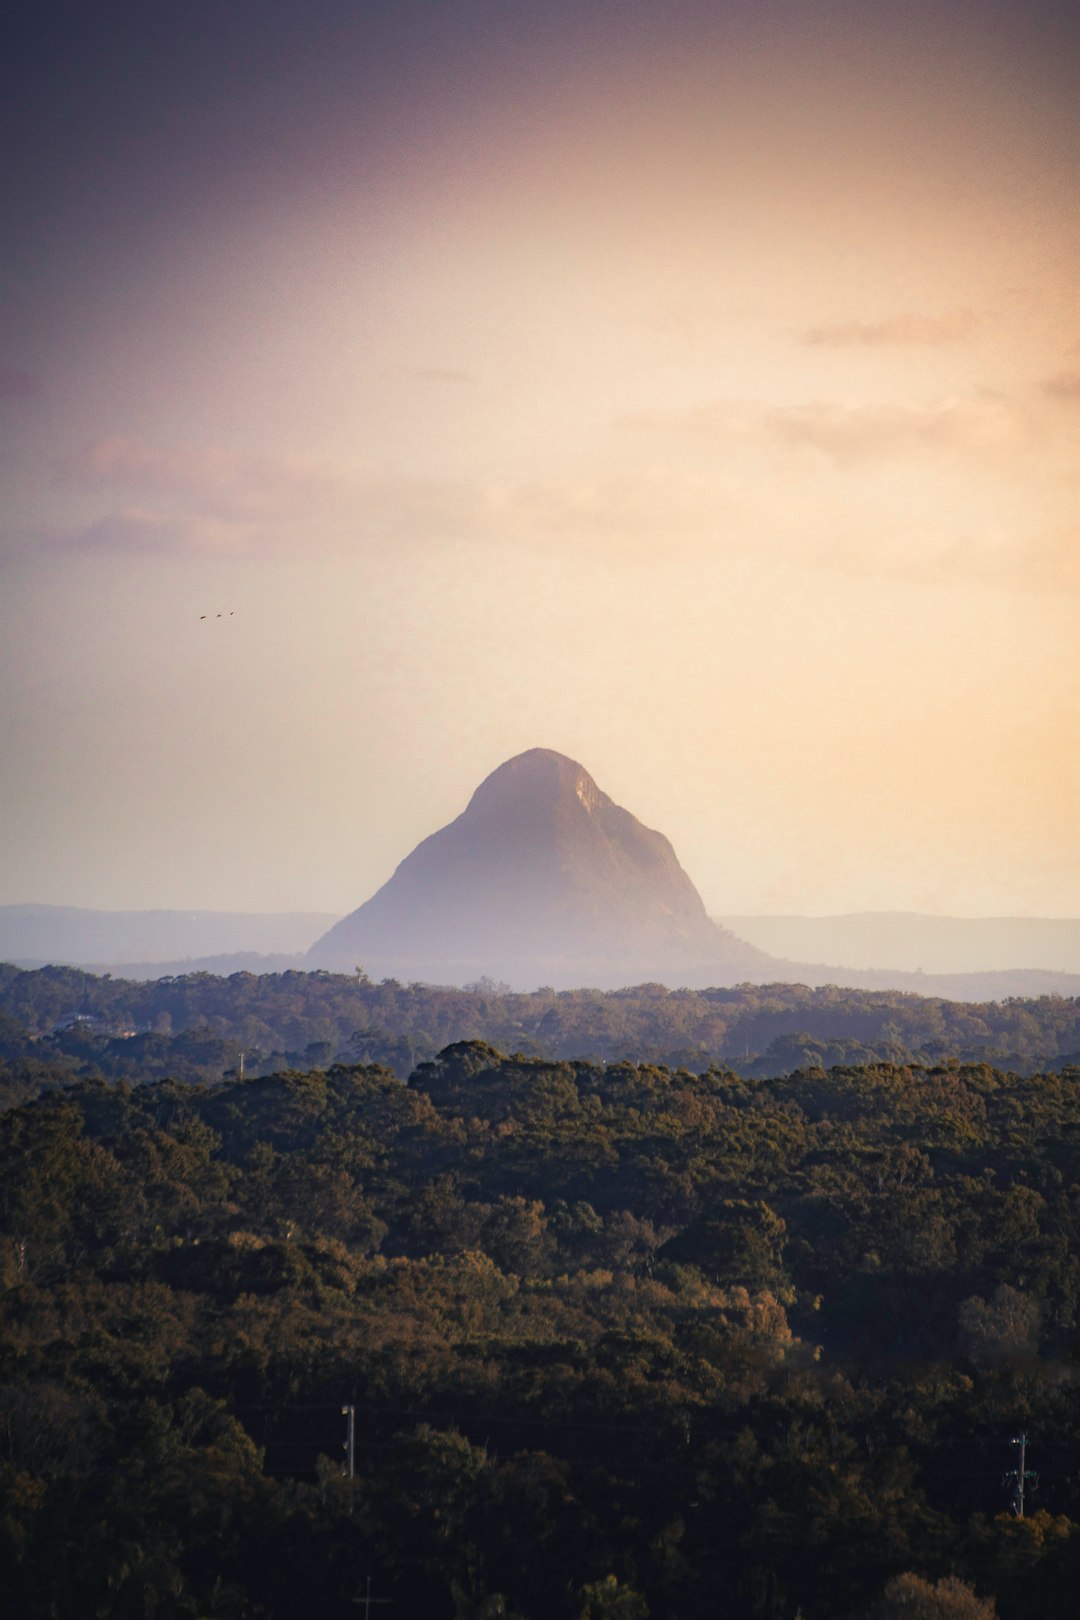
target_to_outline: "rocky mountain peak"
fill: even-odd
[[[525,802],[540,801],[548,805],[563,800],[568,804],[574,799],[591,812],[610,802],[584,767],[560,753],[544,748],[534,748],[515,756],[495,769],[475,790],[466,813],[475,807],[485,809],[497,806],[517,812]]]
[[[551,749],[533,748],[505,762],[482,781],[459,817],[417,846],[378,893],[319,940],[308,955],[313,966],[350,967],[360,960],[398,977],[431,978],[447,983],[486,975],[519,983],[605,984],[676,975],[691,964],[748,965],[762,956],[710,921],[701,900],[666,838],[611,801],[582,765]]]

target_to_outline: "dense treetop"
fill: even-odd
[[[1080,1070],[1024,1076],[985,1064],[883,1062],[757,1078],[726,1069],[508,1056],[480,1039],[452,1044],[401,1081],[378,1064],[339,1064],[211,1084],[68,1081],[0,1117],[0,1489],[0,1559],[16,1613],[243,1617],[351,1613],[366,1581],[402,1615],[697,1619],[722,1611],[738,1620],[848,1620],[873,1615],[1071,1619],[1080,1569]],[[1019,1430],[1040,1478],[1022,1521],[1008,1511]],[[341,1479],[342,1404],[356,1407],[357,1478]]]

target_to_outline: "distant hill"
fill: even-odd
[[[1080,975],[1030,969],[978,973],[928,974],[890,969],[868,970],[760,956],[758,966],[683,964],[667,974],[667,988],[696,990],[737,985],[832,987],[870,991],[896,991],[922,998],[939,997],[955,1003],[1001,1001],[1009,998],[1080,997]],[[153,962],[93,964],[88,970],[135,982],[202,974],[225,978],[238,973],[261,975],[311,973],[311,963],[301,954],[286,955],[239,952],[224,955]],[[409,960],[401,962],[380,961],[377,972],[391,981],[399,976],[434,988],[477,984],[497,989],[501,987],[486,974],[476,974],[476,962],[421,964]],[[562,990],[593,987],[611,989],[650,978],[657,983],[655,975],[612,974],[610,966],[594,962],[583,965],[580,984],[563,984]],[[530,977],[525,962],[520,988],[535,988],[561,978],[557,965],[548,960],[535,964]],[[26,962],[14,964],[26,968],[42,967],[45,963]]]
[[[777,956],[805,961],[837,963],[851,969],[969,975],[1017,970],[1040,970],[1050,973],[1080,974],[1080,919],[1008,917],[956,918],[905,912],[879,912],[823,916],[722,915],[717,921],[756,946]]]
[[[655,977],[684,982],[695,969],[714,981],[766,969],[767,957],[712,922],[667,839],[612,802],[581,765],[549,749],[532,749],[506,762],[480,784],[460,817],[416,846],[376,895],[320,938],[308,953],[309,966],[349,970],[361,962],[371,972],[457,983],[488,975],[524,986],[536,983],[614,985]]]
[[[277,953],[231,952],[203,957],[189,957],[157,962],[120,962],[91,965],[88,970],[134,981],[152,981],[160,978],[204,974],[225,978],[237,973],[268,975],[307,970],[304,953]]]
[[[88,966],[122,964],[175,964],[197,958],[225,957],[235,953],[290,956],[303,952],[334,918],[319,912],[271,913],[154,910],[142,911],[110,911],[37,904],[0,905],[0,959],[25,964],[61,963]]]

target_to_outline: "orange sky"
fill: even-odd
[[[62,61],[49,41],[27,38],[14,117],[23,142],[3,195],[19,248],[6,274],[0,380],[3,667],[1,900],[105,905],[350,910],[506,756],[537,744],[573,754],[614,798],[667,833],[712,910],[1077,914],[1080,337],[1076,35],[1054,7],[811,4],[542,7],[529,17],[484,2],[362,26],[348,7],[316,4],[303,30],[281,10],[233,38],[198,4],[190,34],[76,40]]]

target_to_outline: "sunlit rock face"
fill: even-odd
[[[312,965],[340,969],[363,963],[368,970],[453,983],[485,975],[523,986],[539,983],[611,985],[655,977],[678,981],[678,971],[715,965],[720,980],[768,959],[714,924],[666,838],[611,801],[581,765],[551,750],[532,749],[504,763],[480,784],[461,816],[419,844],[371,899],[325,934],[308,953]]]

